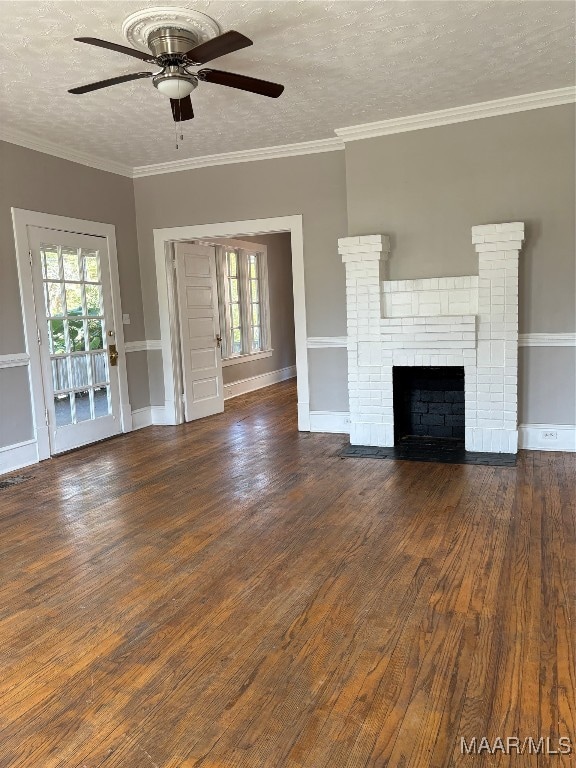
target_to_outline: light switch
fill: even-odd
[[[127,313],[126,313],[122,315],[122,319],[123,325],[130,325],[130,315]]]

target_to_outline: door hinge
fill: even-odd
[[[186,400],[185,395],[183,392],[181,395],[181,401],[184,405],[186,404]]]
[[[29,262],[31,267],[33,262],[32,259],[32,251],[33,250],[29,249]]]
[[[42,343],[40,330],[37,326],[37,334],[38,344],[41,345]]]
[[[49,426],[49,416],[48,409],[45,409],[45,420],[46,426]]]

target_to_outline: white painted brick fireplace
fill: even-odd
[[[348,382],[350,405],[350,440],[353,445],[394,446],[393,366],[461,366],[465,370],[465,448],[470,451],[516,453],[518,445],[517,407],[518,323],[518,267],[519,253],[524,237],[524,223],[516,222],[472,227],[472,237],[479,259],[478,275],[471,276],[393,281],[382,280],[390,251],[389,239],[385,234],[343,238],[339,240],[339,252],[345,265],[348,333]]]

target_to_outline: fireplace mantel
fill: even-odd
[[[392,370],[394,366],[463,366],[465,373],[465,444],[467,451],[516,453],[518,442],[517,417],[518,320],[518,259],[524,236],[524,222],[513,222],[472,227],[472,240],[478,254],[478,275],[393,281],[381,280],[390,252],[390,240],[385,234],[343,238],[339,240],[339,252],[345,265],[348,336],[348,379],[350,406],[350,440],[353,445],[394,446],[394,422]]]

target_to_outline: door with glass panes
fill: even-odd
[[[109,265],[106,238],[29,226],[31,262],[47,421],[49,429],[51,454],[56,454],[115,435],[121,431],[119,385],[117,371],[118,357],[115,342]]]

